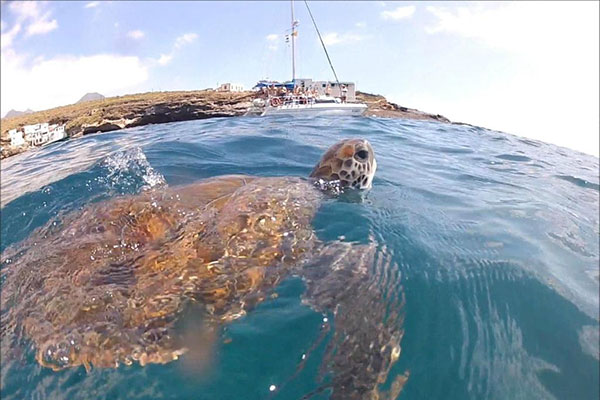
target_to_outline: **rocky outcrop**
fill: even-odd
[[[16,147],[11,146],[8,136],[8,130],[15,128],[19,128],[25,125],[46,122],[53,124],[65,124],[66,131],[69,137],[76,137],[89,134],[112,131],[125,128],[153,124],[219,117],[244,116],[254,97],[254,92],[231,93],[223,93],[205,90],[207,91],[147,93],[89,101],[39,112],[29,115],[6,119],[2,119],[2,133],[0,140],[2,146],[1,159],[29,149],[27,145]]]
[[[64,124],[68,137],[73,137],[145,125],[219,117],[243,116],[252,105],[252,101],[256,96],[255,92],[228,93],[208,90],[200,91],[174,92],[155,92],[93,100],[2,120],[0,142],[2,149],[0,158],[4,158],[27,150],[28,146],[12,147],[8,137],[8,131],[25,125],[46,122],[53,124]],[[442,122],[450,122],[441,115],[434,115],[403,107],[387,101],[383,96],[357,92],[357,99],[368,104],[367,115],[386,117],[431,120]]]
[[[239,95],[229,99],[223,99],[219,98],[210,100],[206,98],[211,96],[205,96],[196,98],[188,98],[183,101],[173,99],[172,101],[156,103],[143,103],[128,104],[126,109],[117,110],[113,107],[99,111],[106,117],[101,120],[97,120],[91,123],[72,124],[66,128],[70,136],[76,136],[146,125],[220,117],[227,117],[243,115],[250,105],[251,101],[240,101]]]
[[[384,97],[380,95],[376,95],[362,92],[357,92],[356,96],[358,100],[366,103],[368,107],[367,111],[364,115],[369,116],[373,116],[395,118],[413,119],[422,120],[428,120],[447,123],[452,122],[445,117],[439,114],[431,114],[422,111],[401,106],[395,103],[390,102]]]
[[[247,101],[237,101],[233,102],[225,101],[205,101],[205,99],[193,99],[185,102],[176,101],[153,104],[130,104],[129,109],[125,110],[123,116],[113,110],[108,110],[108,116],[119,116],[119,118],[104,118],[100,121],[71,126],[68,130],[70,136],[108,131],[151,124],[155,124],[202,119],[217,117],[227,117],[243,115],[252,102]]]

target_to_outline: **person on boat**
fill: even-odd
[[[345,84],[344,83],[341,87],[341,99],[342,103],[346,103],[347,95],[348,90]]]
[[[325,92],[326,96],[331,96],[331,86],[328,82],[326,88]]]

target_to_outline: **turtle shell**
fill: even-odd
[[[261,300],[265,289],[273,286],[293,267],[306,258],[316,241],[310,224],[322,195],[310,183],[298,178],[263,178],[240,176],[223,176],[182,187],[156,190],[89,206],[83,210],[65,215],[37,230],[25,241],[6,250],[3,255],[2,332],[4,342],[17,343],[24,336],[32,340],[37,349],[36,358],[40,364],[56,370],[77,365],[108,367],[137,362],[141,364],[170,362],[186,351],[186,345],[173,327],[188,303],[197,303],[204,307],[207,321],[227,321],[243,315],[248,306]]]

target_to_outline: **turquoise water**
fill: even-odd
[[[536,141],[474,127],[425,122],[368,118],[296,119],[229,118],[146,126],[61,142],[2,161],[1,249],[25,239],[31,232],[59,215],[87,204],[161,185],[175,186],[218,175],[238,173],[266,176],[307,176],[325,149],[342,137],[364,137],[373,144],[379,166],[372,189],[362,201],[350,198],[325,201],[313,224],[320,239],[367,242],[370,236],[385,246],[393,261],[388,267],[393,283],[404,290],[404,333],[401,356],[390,372],[390,380],[408,370],[410,374],[399,399],[597,399],[599,395],[598,341],[599,337],[599,167],[597,158]],[[323,315],[300,303],[305,286],[299,278],[288,277],[275,289],[278,295],[222,329],[212,362],[200,372],[180,360],[166,365],[124,366],[117,369],[94,369],[87,373],[83,367],[55,372],[38,366],[30,343],[24,340],[16,350],[2,343],[1,388],[2,399],[152,399],[269,399],[328,398],[328,390],[318,391],[322,384],[320,368],[330,333],[322,341]]]

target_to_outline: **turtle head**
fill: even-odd
[[[341,187],[351,187],[359,189],[370,189],[377,166],[373,149],[369,142],[364,139],[345,139],[330,147],[320,160],[311,173],[310,177],[316,180],[322,180],[330,182],[338,180]]]

